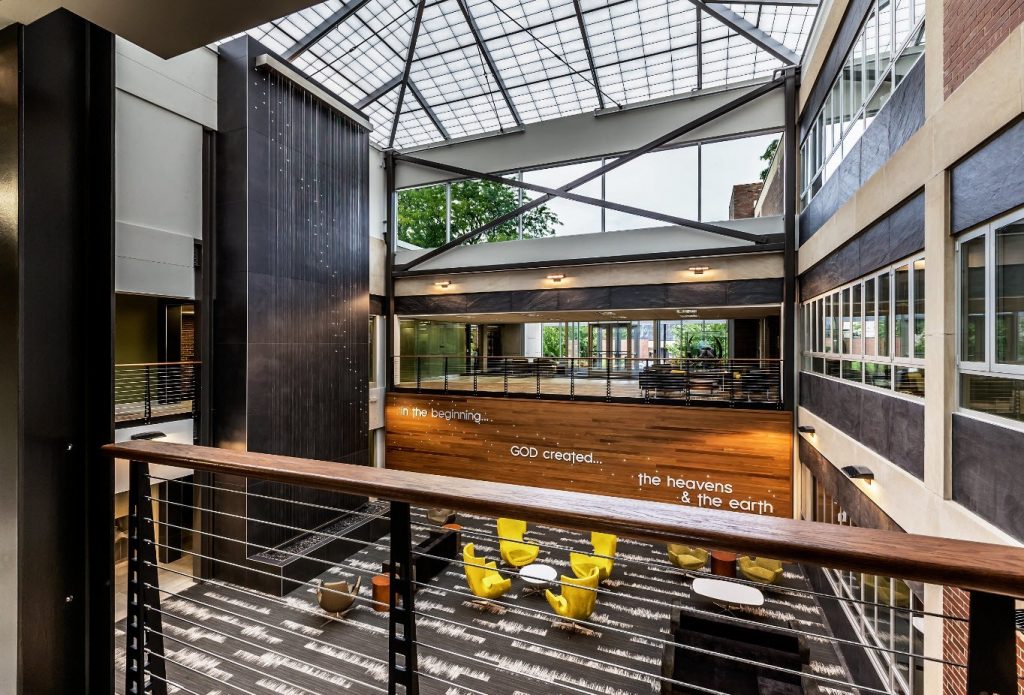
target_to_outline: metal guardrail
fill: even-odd
[[[352,692],[427,693],[595,692],[598,685],[624,692],[735,694],[716,674],[742,674],[780,683],[778,692],[910,693],[913,684],[879,680],[871,669],[850,669],[838,654],[853,651],[916,673],[927,665],[966,674],[969,695],[1014,692],[1014,596],[1024,595],[1024,549],[785,519],[276,456],[142,441],[107,446],[106,453],[131,460],[128,614],[125,630],[125,692],[135,694],[180,691],[327,693],[343,688]],[[496,561],[510,538],[497,535],[493,519],[500,516],[530,522],[525,542],[554,575],[543,584],[555,595],[574,590],[571,552],[586,561],[612,560],[611,576],[593,587],[594,612],[565,617],[554,614],[531,571],[506,563],[495,565],[486,597],[466,582],[465,544],[473,543],[476,554]],[[188,468],[208,477],[173,482],[194,487],[194,503],[211,522],[197,525],[153,512],[153,504],[192,505],[158,500],[153,487],[169,480],[148,474],[149,464]],[[912,581],[970,589],[971,618],[924,610]],[[198,538],[185,553],[217,569],[191,573],[157,563],[157,551],[167,544],[161,531],[178,526]],[[265,554],[306,564],[306,575],[289,580],[294,590],[280,598],[245,584],[269,574]],[[964,661],[924,653],[922,629],[942,629],[942,625],[966,626],[969,651]],[[302,497],[260,484],[262,480],[387,500],[388,514],[338,505],[323,496]],[[832,631],[829,606],[869,616],[895,636],[883,642]],[[230,537],[229,520],[289,530],[298,541],[272,548],[253,545],[251,531]],[[714,550],[713,572],[668,561],[663,542]],[[772,584],[751,579],[728,551],[785,562]],[[811,577],[853,571],[873,590],[856,597],[824,588]],[[391,533],[358,540],[345,529],[367,519],[387,521]],[[572,530],[616,534],[619,548],[609,554],[591,545],[592,537]],[[355,521],[301,524],[302,510]],[[248,553],[236,561],[209,549],[242,544]],[[316,554],[326,544],[357,545],[332,557]],[[168,579],[188,579],[193,587],[169,589]],[[736,598],[707,596],[706,583]],[[237,500],[230,504],[210,504],[211,493]],[[737,652],[728,646],[737,639],[747,645]]]
[[[188,417],[198,418],[199,412],[199,403],[201,363],[196,361],[124,364],[114,365],[114,417],[116,426],[147,424],[164,419]]]
[[[693,405],[706,404],[725,404],[733,406],[779,408],[783,403],[782,362],[776,359],[719,359],[640,358],[607,356],[567,358],[492,356],[396,356],[397,389],[477,395],[497,394],[516,397],[558,398],[577,400],[635,401]]]

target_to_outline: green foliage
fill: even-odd
[[[724,321],[687,321],[672,327],[671,336],[666,347],[669,357],[678,358],[693,358],[698,357],[703,347],[710,347],[716,351],[722,349],[722,357],[728,357],[728,323]]]
[[[565,344],[566,329],[564,324],[543,325],[542,337],[543,353],[545,357],[568,357]],[[570,344],[575,343],[577,347],[576,354],[571,356],[586,357],[590,356],[589,336],[586,327],[571,322],[568,327],[568,339]]]
[[[768,146],[765,151],[761,156],[760,159],[769,165],[761,171],[760,178],[762,182],[766,181],[771,168],[771,163],[774,156],[780,143],[780,139],[774,139]]]
[[[451,235],[454,239],[520,207],[518,189],[489,181],[469,180],[451,184]],[[435,248],[445,243],[445,185],[438,185],[402,191],[398,196],[398,238],[421,248]],[[522,217],[523,238],[536,238],[555,235],[556,226],[562,224],[555,213],[545,204],[526,212]],[[516,220],[511,220],[467,243],[506,241],[519,238]]]

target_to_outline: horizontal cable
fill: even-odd
[[[844,687],[853,687],[864,691],[888,695],[888,691],[880,690],[810,673],[805,673],[732,655],[721,654],[690,645],[673,642],[651,635],[644,634],[644,638],[665,645],[728,660],[778,671],[822,681]],[[544,616],[547,620],[558,620],[559,616],[532,607],[520,606],[492,599],[487,599],[489,603],[517,610],[524,610]],[[572,622],[589,627],[598,631],[611,631],[634,637],[639,635],[626,630],[581,619],[573,619]],[[447,592],[477,600],[482,600],[473,594],[453,589],[444,589],[414,581],[413,583],[425,590],[444,595]]]
[[[201,695],[201,694],[181,684],[169,680],[149,671],[147,671],[150,678],[155,678],[174,688],[181,690],[192,695]],[[171,662],[178,666],[185,666],[177,662]],[[151,650],[146,650],[151,652]]]
[[[381,692],[385,692],[385,688],[362,681],[357,678],[350,677],[319,665],[315,666],[298,658],[283,653],[270,648],[265,645],[251,641],[239,636],[230,634],[152,606],[146,606],[146,610],[152,610],[164,616],[213,633],[276,656],[298,663],[312,666],[332,676]]]
[[[176,548],[147,539],[143,542],[162,548],[172,550],[190,555],[194,557],[199,557],[247,571],[271,577],[280,580],[281,576],[272,573],[225,560],[204,555],[180,548]],[[293,583],[319,590],[323,588],[314,584],[293,579],[287,579]],[[370,599],[363,599],[366,602],[381,606],[390,606],[390,603],[386,603]]]
[[[205,677],[221,685],[226,685],[246,695],[256,695],[256,694],[233,683],[225,679],[221,679],[194,667],[181,662],[163,654],[158,654],[151,649],[147,647],[143,651],[153,656],[161,659],[177,668],[181,668]],[[159,634],[163,637],[162,633],[150,630],[155,634]],[[155,675],[148,671],[147,672],[151,676]]]
[[[350,565],[346,565],[344,561],[334,562],[297,553],[288,553],[257,544],[211,533],[211,532],[196,530],[153,519],[154,523],[164,526],[184,531],[196,533],[209,537],[234,543],[237,543],[263,550],[273,550],[292,557],[305,559],[314,561],[328,567],[347,567],[351,569],[357,569]],[[354,597],[358,595],[339,591],[322,586],[319,590],[338,595]]]
[[[425,671],[421,668],[418,668],[417,674],[434,680],[448,686],[472,693],[476,695],[490,695],[488,694],[465,685],[460,685]]]
[[[284,633],[300,637],[304,640],[316,642],[334,648],[340,646],[279,625],[265,622],[253,617],[242,614],[177,593],[146,583],[145,585],[163,594],[169,595],[181,600],[208,608],[211,610],[219,612],[252,622],[259,625],[277,630]],[[388,661],[362,653],[345,647],[345,650],[359,657],[378,662],[386,665]]]
[[[390,547],[379,543],[341,536],[321,531],[304,529],[303,528],[231,513],[220,510],[210,509],[201,509],[202,512],[210,513],[251,522],[272,526],[305,534],[340,540],[350,543],[357,543],[381,550],[390,551]],[[167,504],[194,510],[195,505],[153,498],[145,495],[146,500],[163,504]],[[265,548],[277,552],[285,553],[286,552],[275,548]]]
[[[162,572],[169,572],[198,583],[209,584],[227,590],[234,591],[250,598],[265,600],[285,608],[327,619],[328,622],[335,622],[355,625],[362,629],[380,634],[387,635],[388,631],[378,626],[366,623],[348,621],[323,612],[320,608],[314,609],[312,605],[302,606],[290,603],[280,598],[267,594],[251,591],[234,584],[212,579],[200,577],[184,573],[169,567],[161,567],[148,561],[144,561],[148,566],[157,567]]]
[[[299,686],[275,675],[270,675],[242,662],[237,661],[221,654],[217,654],[193,644],[159,631],[153,629],[148,626],[144,625],[144,630],[183,645],[190,649],[198,651],[218,660],[240,667],[264,677],[269,677],[301,692],[309,692],[315,695],[324,695],[305,687]]]
[[[370,518],[383,519],[390,519],[387,514],[382,515],[354,510],[350,510],[298,500],[294,500],[240,490],[176,479],[169,479],[150,474],[151,479],[163,481],[173,481],[201,488],[248,496],[257,498],[337,512],[341,514],[348,514]]]

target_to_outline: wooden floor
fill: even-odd
[[[661,660],[673,605],[696,611],[722,611],[691,593],[692,578],[667,565],[662,548],[620,539],[614,574],[603,587],[590,621],[594,634],[576,636],[552,626],[555,619],[542,595],[524,596],[525,583],[514,577],[511,591],[496,602],[505,610],[500,615],[475,608],[459,564],[454,564],[418,592],[416,600],[420,685],[423,695],[546,695],[550,693],[596,693],[618,695],[661,692]],[[375,693],[387,691],[387,613],[376,612],[368,602],[360,603],[340,622],[319,611],[312,588],[302,588],[282,599],[228,585],[200,580],[194,587],[163,596],[168,680],[203,695],[236,693]],[[786,593],[775,587],[765,587],[765,607],[733,614],[769,624],[789,623],[820,637],[810,637],[811,662],[806,672],[840,680],[850,678],[844,662],[826,636],[831,634],[814,595]],[[532,525],[527,538],[543,546],[540,561],[568,573],[568,550],[589,550],[585,534]],[[362,597],[370,597],[369,578],[380,572],[387,549],[370,547],[321,575],[329,579],[363,577]],[[462,542],[474,542],[478,554],[498,559],[493,520],[461,514]],[[808,679],[807,694],[856,695],[858,691]],[[810,588],[800,566],[789,565],[780,585],[796,589]],[[124,622],[117,625],[117,692],[123,692]],[[425,527],[418,527],[413,541],[426,536]]]

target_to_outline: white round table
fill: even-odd
[[[545,585],[555,581],[557,577],[557,572],[554,567],[540,563],[535,563],[522,567],[519,571],[519,576],[527,583],[535,585]]]
[[[692,584],[694,593],[700,595],[727,606],[742,606],[759,607],[764,604],[764,596],[762,592],[753,586],[741,583],[701,577],[694,579]]]

